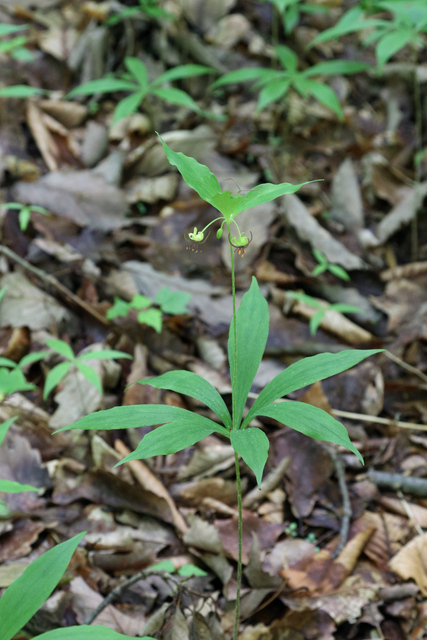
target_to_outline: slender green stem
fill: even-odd
[[[203,234],[209,226],[210,227],[214,222],[215,222],[219,220],[223,219],[223,216],[219,216],[213,220],[208,224],[206,225],[202,231]]]
[[[235,462],[237,486],[238,508],[238,555],[237,578],[237,586],[236,601],[234,625],[233,640],[237,640],[238,634],[240,611],[240,595],[241,591],[242,569],[242,521],[243,517],[242,508],[242,499],[241,484],[239,464],[238,454],[235,451]]]
[[[235,393],[237,374],[237,330],[236,307],[235,278],[234,257],[232,245],[230,244],[231,269],[232,283],[233,311],[233,326],[234,348],[234,358],[232,376],[232,410],[233,428],[238,428],[237,422],[239,418],[236,413]],[[227,222],[228,233],[230,236],[230,224]]]
[[[415,122],[416,146],[418,156],[422,152],[422,103],[419,79],[417,73],[418,57],[415,45],[413,45],[413,64],[414,68],[413,77],[414,84],[413,88],[414,92]],[[421,165],[418,157],[418,162],[415,163],[415,187],[414,210],[411,226],[411,247],[412,259],[415,263],[418,257],[418,211],[421,203],[420,200],[419,187],[421,179]]]
[[[237,587],[233,640],[237,640],[238,634],[240,611],[240,601],[242,570],[242,497],[241,484],[238,454],[235,451],[235,460],[238,507],[238,553],[237,576]],[[236,388],[237,372],[237,330],[236,307],[235,280],[234,255],[233,249],[230,243],[231,270],[232,282],[233,310],[233,325],[234,347],[234,358],[232,376],[232,408],[233,428],[237,429],[239,425],[237,424],[239,417],[236,412],[235,392]],[[230,235],[230,223],[227,221],[228,233]]]

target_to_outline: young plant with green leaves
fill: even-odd
[[[361,3],[353,7],[346,12],[335,26],[323,31],[310,43],[309,47],[333,39],[337,39],[343,35],[354,32],[363,31],[362,43],[366,46],[376,43],[375,51],[380,71],[388,60],[405,46],[409,45],[414,49],[426,47],[425,39],[422,34],[427,33],[427,3],[423,0],[376,0],[366,6]],[[374,12],[387,12],[392,15],[392,19],[369,17]]]
[[[313,4],[302,0],[263,0],[263,2],[269,1],[274,7],[281,18],[284,31],[286,35],[289,35],[297,25],[299,21],[301,13],[313,14],[316,13],[328,13],[328,8],[317,4]]]
[[[15,25],[0,23],[0,38],[3,38],[0,42],[0,54],[8,54],[11,58],[25,62],[29,62],[33,61],[33,56],[29,50],[25,46],[28,42],[28,37],[25,35],[14,35],[19,34],[28,29],[28,25]],[[4,39],[10,35],[15,36],[8,39]]]
[[[307,358],[291,365],[272,380],[261,392],[249,411],[245,414],[248,396],[265,349],[269,328],[268,305],[254,277],[249,289],[244,295],[237,310],[233,246],[242,256],[250,238],[239,229],[236,219],[239,213],[283,195],[296,192],[302,185],[282,184],[261,184],[244,195],[232,195],[230,191],[222,191],[217,179],[206,166],[200,164],[194,159],[173,151],[162,141],[168,161],[177,168],[187,184],[197,192],[201,198],[219,211],[220,215],[200,231],[196,228],[193,233],[193,242],[203,242],[207,228],[216,222],[220,225],[216,235],[220,239],[225,228],[230,247],[233,317],[229,331],[228,350],[232,388],[232,406],[231,413],[218,391],[205,379],[192,372],[183,370],[171,371],[157,377],[139,381],[159,389],[166,389],[195,398],[208,406],[217,416],[216,421],[177,406],[153,404],[117,407],[89,415],[62,429],[111,429],[161,425],[144,436],[137,448],[118,463],[175,453],[195,444],[205,437],[215,433],[229,441],[235,452],[235,467],[237,484],[239,545],[236,606],[233,639],[237,640],[240,612],[240,589],[242,573],[242,497],[239,462],[239,455],[253,471],[258,485],[260,485],[269,450],[269,441],[263,429],[251,426],[252,419],[259,416],[276,420],[310,437],[343,445],[362,459],[360,454],[351,442],[345,427],[324,411],[305,403],[276,401],[294,391],[352,367],[371,355],[378,353],[378,349],[361,351],[349,350],[334,354],[326,353]]]
[[[151,82],[149,81],[147,69],[144,63],[136,57],[126,57],[124,61],[127,72],[119,77],[105,77],[85,83],[77,87],[68,94],[67,98],[83,95],[90,95],[102,93],[123,92],[130,92],[130,95],[120,101],[115,108],[113,119],[113,124],[138,110],[139,106],[150,97],[156,98],[180,106],[184,106],[197,112],[201,112],[199,106],[187,92],[177,88],[163,85],[168,85],[172,82],[202,75],[217,73],[212,69],[206,66],[195,64],[180,65],[164,72]]]
[[[140,4],[128,7],[117,5],[121,8],[116,8],[112,5],[113,14],[106,20],[105,24],[108,26],[114,26],[125,20],[138,18],[139,17],[148,17],[155,20],[163,20],[174,19],[173,15],[162,8],[157,0],[138,0]]]
[[[79,543],[85,534],[84,532],[53,547],[27,566],[23,572],[5,591],[0,600],[0,640],[12,640],[17,633],[22,630],[32,617],[50,596],[64,573]],[[116,632],[109,628],[99,625],[79,625],[48,631],[37,636],[38,640],[130,640],[130,637]],[[151,637],[145,636],[139,640],[156,640]]]
[[[330,304],[324,303],[306,294],[297,292],[288,292],[287,296],[319,310],[310,318],[309,325],[311,335],[315,335],[325,316],[328,311],[336,311],[342,313],[363,313],[362,310],[355,306],[344,303],[336,303]]]
[[[418,52],[426,48],[427,18],[427,2],[423,0],[369,0],[358,4],[345,13],[335,26],[322,32],[310,43],[311,47],[319,43],[338,38],[345,34],[362,31],[362,43],[366,46],[376,43],[375,51],[380,74],[384,66],[390,59],[394,55],[407,46],[410,48],[413,68],[413,93],[415,116],[416,150],[414,157],[415,190],[414,209],[411,226],[412,259],[416,262],[418,255],[418,238],[417,217],[422,201],[419,190],[422,175],[420,159],[423,153],[423,110],[420,83],[418,72]],[[391,15],[391,19],[379,18],[371,15],[377,12],[386,12]]]
[[[188,313],[187,305],[192,294],[184,292],[172,292],[168,287],[164,287],[159,291],[154,300],[140,294],[134,295],[131,301],[127,302],[118,297],[114,297],[114,305],[108,310],[106,315],[107,319],[111,320],[118,317],[125,317],[133,310],[138,311],[137,318],[140,323],[154,328],[157,333],[161,333],[163,322],[163,314],[179,315]],[[153,307],[153,304],[159,305],[159,309]]]
[[[235,83],[253,82],[255,90],[259,90],[258,105],[258,111],[263,110],[267,106],[284,98],[291,88],[304,98],[312,97],[330,109],[342,120],[344,116],[336,93],[324,82],[320,78],[325,76],[351,74],[366,70],[370,66],[363,63],[341,60],[324,61],[302,71],[298,71],[298,57],[295,52],[285,45],[277,45],[276,50],[277,58],[284,70],[269,69],[260,67],[248,67],[229,72],[214,82],[210,88],[214,89]]]
[[[33,384],[28,382],[24,373],[23,369],[27,366],[44,359],[47,353],[44,351],[31,353],[23,357],[18,363],[8,358],[0,357],[0,402],[6,395],[10,395],[17,391],[28,391],[33,390],[37,387]]]
[[[100,360],[125,358],[132,359],[132,356],[124,352],[113,350],[100,350],[87,352],[76,357],[73,351],[69,344],[62,340],[58,339],[46,339],[47,346],[66,360],[58,364],[49,372],[46,378],[44,388],[43,398],[46,399],[50,393],[73,367],[77,369],[86,379],[92,385],[102,394],[102,383],[96,371],[84,362],[90,360]],[[42,356],[46,356],[49,352],[44,352]]]
[[[4,210],[15,210],[19,212],[18,217],[20,228],[23,232],[27,230],[32,212],[36,213],[40,213],[44,215],[50,215],[49,211],[42,207],[34,205],[24,205],[20,203],[14,202],[10,202],[0,206]]]
[[[346,281],[350,281],[350,277],[346,270],[340,266],[335,264],[330,263],[327,259],[322,253],[315,249],[313,249],[313,254],[316,259],[318,263],[312,272],[312,276],[317,276],[326,271],[328,271],[333,275],[341,279]]]

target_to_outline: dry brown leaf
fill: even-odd
[[[77,617],[78,624],[83,624],[85,618],[105,599],[101,595],[89,587],[85,581],[80,577],[74,578],[69,586],[69,590],[73,597],[73,603],[72,607]],[[99,615],[96,620],[96,624],[103,625],[120,633],[133,637],[141,632],[141,627],[144,621],[140,614],[136,619],[124,614],[112,605],[108,605]]]
[[[166,501],[170,509],[173,523],[183,534],[187,531],[188,527],[184,519],[178,510],[168,491],[164,486],[141,460],[133,460],[128,463],[136,480],[145,489],[155,494]],[[115,443],[115,448],[123,457],[128,455],[132,452],[118,439]]]
[[[60,153],[56,143],[49,130],[43,118],[43,115],[35,103],[29,100],[27,106],[27,121],[32,134],[39,150],[48,168],[52,171],[56,171],[59,167],[59,157]]]
[[[427,533],[414,538],[408,543],[390,560],[389,565],[392,570],[405,580],[412,579],[418,584],[424,596],[427,596]]]
[[[378,501],[383,507],[403,516],[408,517],[408,510],[411,515],[414,523],[422,528],[427,528],[427,507],[412,503],[407,503],[407,509],[400,499],[387,496],[381,496]]]

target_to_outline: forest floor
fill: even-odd
[[[269,304],[270,328],[266,352],[251,390],[254,398],[275,375],[300,358],[352,348],[382,348],[384,352],[343,373],[289,395],[329,412],[344,424],[366,464],[344,449],[313,440],[266,417],[254,422],[267,433],[271,448],[260,492],[252,471],[242,462],[243,502],[243,576],[240,640],[362,640],[372,638],[421,640],[427,636],[427,415],[427,273],[426,158],[419,154],[416,171],[413,158],[422,147],[414,107],[412,52],[403,50],[376,73],[374,47],[362,47],[356,33],[306,50],[307,42],[342,16],[342,2],[329,3],[327,14],[301,14],[293,31],[286,36],[269,3],[228,0],[170,0],[161,5],[170,15],[152,18],[143,12],[119,18],[125,6],[114,2],[0,1],[0,22],[26,26],[24,48],[32,57],[0,53],[0,76],[3,86],[21,84],[45,90],[29,98],[0,98],[0,202],[28,206],[29,221],[17,208],[1,206],[0,285],[0,356],[17,363],[29,354],[47,350],[46,340],[61,339],[76,355],[102,349],[121,350],[133,359],[85,360],[102,382],[102,391],[73,366],[44,393],[47,376],[65,358],[54,349],[21,369],[29,388],[3,389],[0,422],[15,418],[0,448],[0,477],[38,487],[40,492],[4,494],[0,524],[0,590],[5,588],[33,561],[57,542],[87,530],[63,582],[27,626],[23,637],[87,621],[98,605],[106,604],[94,621],[129,636],[150,635],[160,639],[224,640],[231,637],[236,593],[237,527],[236,483],[233,448],[219,436],[210,436],[185,451],[114,467],[152,428],[53,432],[92,412],[116,406],[163,402],[212,416],[202,402],[134,382],[178,368],[195,372],[211,382],[229,404],[231,391],[227,354],[228,329],[232,315],[229,237],[216,238],[216,225],[203,246],[192,246],[187,234],[204,227],[219,214],[192,191],[168,162],[155,131],[172,147],[210,167],[223,189],[242,194],[262,182],[311,182],[295,193],[240,214],[239,227],[252,241],[244,256],[236,256],[238,298],[255,275]],[[352,59],[372,66],[372,70],[323,78],[339,97],[344,118],[311,98],[289,90],[282,99],[258,110],[256,88],[248,82],[208,90],[214,79],[229,71],[256,66],[274,68],[275,41],[296,52],[300,70],[328,59]],[[198,111],[148,95],[138,112],[113,123],[113,110],[126,93],[116,92],[64,98],[78,84],[123,71],[125,57],[142,60],[151,80],[181,64],[209,65],[213,74],[189,78],[176,84],[197,102]],[[425,95],[427,57],[425,46],[417,62],[422,102]],[[178,293],[176,313],[163,312],[159,293]],[[137,573],[140,578],[107,603],[107,594]],[[201,576],[179,576],[179,568],[199,566]],[[153,564],[172,561],[171,575]],[[348,314],[342,305],[358,307]]]

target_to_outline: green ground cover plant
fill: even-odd
[[[156,0],[139,0],[139,4],[128,7],[122,7],[114,12],[106,21],[107,26],[114,26],[125,20],[141,17],[148,17],[154,19],[174,19],[174,16],[163,9]],[[112,8],[114,11],[114,6]]]
[[[342,313],[363,313],[362,310],[355,306],[344,303],[337,303],[329,304],[326,306],[311,296],[298,292],[288,292],[288,296],[315,308],[319,310],[310,318],[309,325],[311,335],[315,335],[327,311],[336,311]]]
[[[127,302],[118,297],[115,297],[113,306],[107,312],[106,317],[110,320],[120,317],[125,317],[133,310],[138,311],[137,318],[138,322],[154,328],[157,333],[161,332],[163,324],[163,314],[178,315],[188,313],[187,305],[192,295],[184,292],[172,292],[168,287],[164,287],[159,291],[154,300],[140,294],[134,295],[131,301]],[[159,309],[153,307],[153,304],[159,305]]]
[[[79,543],[85,534],[85,532],[55,546],[31,563],[24,571],[6,590],[0,600],[0,640],[11,640],[27,623],[50,596],[64,573]],[[49,631],[36,636],[40,640],[128,640],[129,636],[118,633],[107,627],[96,625],[92,626],[80,625]],[[141,640],[156,640],[145,635]]]
[[[46,215],[50,215],[49,211],[42,207],[34,205],[24,205],[20,203],[14,202],[10,202],[0,206],[3,210],[13,210],[18,211],[18,219],[21,231],[26,231],[31,217],[31,212],[40,213]]]
[[[368,69],[369,65],[357,62],[342,60],[334,60],[318,63],[304,70],[298,70],[299,61],[297,54],[285,45],[279,45],[275,47],[277,58],[283,69],[278,70],[261,67],[248,67],[229,72],[218,79],[211,86],[211,90],[235,83],[254,82],[254,90],[259,90],[258,105],[259,112],[269,105],[283,99],[292,88],[304,98],[313,97],[319,102],[330,109],[343,121],[344,117],[340,103],[336,94],[321,78],[326,76],[354,74]]]
[[[328,271],[333,275],[341,279],[346,281],[350,281],[350,277],[346,270],[342,267],[338,265],[330,263],[323,254],[316,249],[313,249],[313,255],[318,263],[312,272],[312,276],[317,276],[326,271]]]
[[[102,93],[123,92],[130,92],[130,95],[123,99],[117,104],[113,117],[113,124],[138,110],[139,106],[150,96],[180,106],[184,106],[197,112],[201,112],[199,106],[187,92],[171,86],[161,86],[172,82],[202,75],[216,73],[212,68],[203,65],[191,64],[177,66],[164,72],[151,82],[149,81],[147,69],[144,63],[136,57],[126,57],[124,61],[127,72],[119,77],[105,77],[82,84],[71,91],[66,98],[70,98],[81,95],[90,95]]]
[[[336,354],[324,353],[298,361],[287,368],[266,385],[246,415],[245,408],[253,381],[263,356],[268,335],[269,319],[268,305],[254,277],[249,289],[244,295],[237,310],[234,262],[234,253],[243,256],[249,241],[248,236],[242,233],[235,219],[239,213],[254,206],[271,201],[284,194],[296,192],[302,185],[282,184],[261,184],[244,195],[233,196],[230,191],[222,191],[217,179],[206,166],[200,164],[194,159],[173,151],[162,141],[168,161],[178,169],[186,183],[198,193],[200,197],[218,210],[221,215],[213,220],[201,231],[194,229],[192,241],[197,244],[204,241],[206,230],[212,223],[219,222],[218,239],[226,232],[230,245],[233,316],[229,333],[228,352],[232,385],[232,408],[231,413],[218,391],[205,379],[189,371],[181,370],[168,372],[158,377],[139,381],[159,389],[166,389],[195,398],[208,406],[217,415],[217,422],[177,406],[149,404],[145,405],[121,406],[91,414],[60,430],[77,429],[111,429],[161,425],[144,436],[137,448],[118,463],[174,453],[193,445],[207,436],[215,433],[229,440],[235,452],[235,465],[238,494],[239,553],[237,583],[238,587],[233,638],[237,640],[240,614],[240,591],[242,572],[242,497],[239,461],[239,455],[252,470],[259,486],[268,455],[269,441],[262,428],[250,427],[251,420],[257,416],[271,418],[310,437],[342,445],[362,459],[360,454],[351,442],[345,427],[326,412],[308,404],[297,402],[275,402],[292,392],[345,370],[382,350],[347,350]]]
[[[26,62],[30,62],[33,60],[33,56],[29,50],[25,46],[28,42],[28,37],[25,35],[14,35],[19,34],[28,29],[28,25],[15,25],[0,23],[0,38],[3,38],[0,42],[0,54],[7,54],[14,59]],[[11,35],[15,36],[8,39],[4,39],[5,37]]]
[[[301,13],[327,13],[328,8],[323,6],[303,1],[304,0],[263,0],[263,2],[270,1],[280,16],[285,34],[289,35],[297,25],[299,22]]]
[[[108,350],[91,351],[81,355],[75,356],[73,351],[69,344],[62,340],[56,339],[46,339],[47,346],[65,359],[65,362],[61,362],[51,369],[46,378],[44,388],[43,398],[46,399],[52,391],[65,376],[73,366],[85,377],[88,382],[96,387],[98,391],[102,394],[102,383],[96,371],[86,364],[85,361],[90,360],[127,358],[132,360],[132,356],[124,352],[106,349]],[[49,352],[40,352],[44,358]]]

